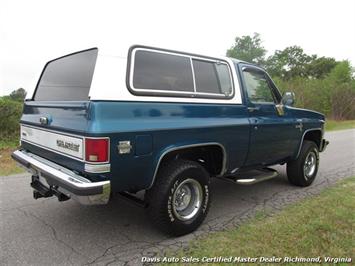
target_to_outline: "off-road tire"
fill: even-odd
[[[209,187],[209,182],[210,180],[208,172],[199,164],[193,161],[181,160],[175,160],[165,164],[159,170],[155,182],[152,188],[146,192],[145,200],[148,204],[147,210],[153,224],[160,230],[170,235],[178,236],[190,233],[196,229],[204,220],[209,210],[211,199],[211,195]],[[174,206],[173,197],[180,184],[182,185],[190,180],[193,182],[197,181],[200,186],[202,193],[199,193],[201,199],[201,203],[196,214],[191,219],[183,220],[176,215],[176,206],[174,210]]]
[[[300,153],[297,159],[287,163],[287,174],[289,182],[294,185],[302,187],[306,187],[312,184],[316,176],[318,171],[319,161],[319,151],[318,147],[315,142],[306,140],[304,140],[301,149]],[[312,153],[316,156],[315,168],[311,175],[307,176],[305,173],[304,167],[306,162],[307,157]]]

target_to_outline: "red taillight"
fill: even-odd
[[[108,161],[109,143],[109,139],[105,138],[106,139],[95,138],[97,139],[86,138],[85,141],[85,155],[86,161],[91,162],[106,162]]]

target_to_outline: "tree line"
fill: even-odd
[[[296,95],[296,107],[311,109],[324,113],[329,118],[337,120],[355,119],[355,87],[354,70],[348,60],[338,61],[331,57],[306,54],[300,46],[291,46],[281,50],[276,50],[271,56],[266,56],[267,51],[262,45],[262,41],[258,33],[254,33],[253,37],[248,35],[235,38],[235,43],[227,50],[226,56],[235,58],[252,63],[256,64],[264,68],[272,77],[278,87],[282,92],[289,91],[293,91]]]

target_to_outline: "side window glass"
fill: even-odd
[[[155,50],[152,48],[134,48],[137,50],[131,50],[131,65],[129,69],[129,88],[131,93],[141,95],[165,95],[170,94],[179,97],[213,98],[217,99],[226,98],[232,98],[234,91],[232,73],[227,61],[210,58],[205,58],[192,55],[169,51]]]
[[[231,79],[228,66],[226,64],[206,61],[201,60],[193,59],[194,75],[195,73],[196,90],[197,92],[219,94],[223,94],[226,96],[230,96],[232,93],[232,86]]]
[[[139,50],[136,53],[135,57],[133,81],[134,87],[138,89],[174,91],[183,92],[193,92],[194,90],[193,80],[190,59],[187,57],[171,55],[162,53]]]
[[[229,70],[228,66],[225,64],[215,64],[218,78],[219,80],[220,85],[221,93],[227,96],[230,96],[233,92],[232,84]]]
[[[274,97],[271,88],[265,75],[261,72],[246,70],[244,70],[243,73],[247,94],[247,95],[249,99],[252,103],[274,103]]]

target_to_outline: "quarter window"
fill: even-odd
[[[232,93],[231,82],[229,72],[229,70],[226,64],[224,64],[213,62],[193,59],[193,63],[196,86],[196,90],[197,92],[217,94],[223,94],[228,96]]]
[[[135,55],[133,82],[133,86],[138,89],[153,90],[175,91],[184,92],[193,92],[194,90],[192,71],[189,57],[177,56],[168,54],[146,51],[142,50],[138,50]]]
[[[164,95],[169,94],[177,96],[194,97],[221,98],[231,97],[233,93],[233,88],[230,69],[227,63],[208,58],[204,58],[187,54],[182,54],[166,51],[157,51],[145,48],[137,48],[132,52],[133,58],[132,65],[130,70],[129,83],[131,91],[140,95],[155,95],[160,94]]]
[[[221,93],[225,95],[226,96],[230,96],[233,92],[232,83],[231,81],[229,69],[227,65],[225,64],[215,64],[216,69],[220,85]]]

